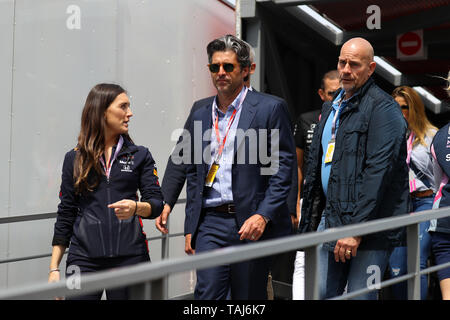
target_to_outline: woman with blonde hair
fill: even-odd
[[[431,124],[426,115],[424,105],[418,93],[410,87],[406,86],[396,87],[392,94],[399,106],[408,124],[407,145],[407,157],[406,161],[409,169],[409,177],[410,197],[411,201],[410,212],[416,212],[432,209],[434,196],[437,190],[434,179],[432,158],[430,148],[433,138],[437,131],[437,128]],[[407,247],[397,247],[393,250],[390,260],[390,272],[392,278],[407,274]],[[426,269],[431,250],[431,238],[428,232],[430,221],[420,222],[420,265],[421,269]],[[406,281],[400,283],[392,286],[393,295],[395,299],[407,299],[407,294]],[[428,281],[427,275],[421,275],[421,300],[427,299]]]

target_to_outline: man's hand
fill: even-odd
[[[171,212],[171,207],[167,204],[165,204],[163,209],[161,215],[156,218],[155,221],[155,225],[158,230],[164,234],[166,234],[168,233],[167,222],[168,217]]]
[[[187,253],[189,255],[195,254],[195,250],[191,248],[191,240],[192,234],[186,234],[185,239],[185,253]]]
[[[246,220],[238,232],[240,236],[240,240],[246,239],[254,241],[257,241],[262,235],[265,229],[266,225],[266,223],[263,217],[259,214],[255,214]]]
[[[355,257],[357,253],[357,250],[359,246],[361,241],[361,237],[346,237],[348,238],[339,239],[336,244],[334,251],[335,261],[338,262],[340,261],[345,263],[347,261],[345,260],[350,260],[352,256]]]

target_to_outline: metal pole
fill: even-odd
[[[318,287],[319,277],[318,270],[319,254],[318,245],[306,248],[305,249],[305,300],[319,300],[319,285]]]
[[[161,259],[163,260],[169,258],[169,233],[163,236],[161,242]],[[162,295],[160,299],[168,299],[168,276],[164,276],[161,280],[162,281],[161,288],[162,293],[160,294]],[[169,226],[170,216],[169,216],[166,223],[168,228],[169,230]]]
[[[164,278],[159,278],[161,279],[157,279],[133,285],[129,289],[129,296],[130,300],[160,300],[164,299],[163,292],[164,282]]]
[[[164,294],[164,287],[167,277],[163,277],[165,278],[156,279],[151,281],[150,290],[151,299],[154,300],[161,300],[165,299]]]
[[[252,87],[258,91],[264,92],[265,72],[265,51],[264,34],[262,26],[262,22],[257,9],[257,4],[255,0],[240,0],[239,4],[240,12],[240,31],[242,39],[248,42],[253,48],[255,52],[255,57],[256,69],[250,80]]]
[[[408,280],[408,300],[420,300],[420,252],[419,229],[419,222],[411,225],[407,226],[407,273],[413,273],[414,277]]]
[[[129,287],[129,296],[130,300],[150,300],[151,296],[151,287],[150,282],[143,282],[145,283],[140,283]]]

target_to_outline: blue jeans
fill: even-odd
[[[342,294],[347,284],[347,293],[361,289],[373,284],[373,279],[381,283],[383,274],[387,267],[387,263],[391,250],[357,250],[357,256],[344,263],[334,261],[334,253],[329,251],[321,245],[319,249],[319,298],[324,299],[331,298]],[[355,298],[361,300],[377,300],[377,291],[366,294],[362,295]],[[318,231],[325,231],[325,218],[323,214],[317,230]],[[373,273],[380,271],[377,275]],[[378,266],[379,270],[374,269]]]
[[[368,293],[360,295],[354,298],[358,300],[378,300],[378,285],[382,280],[383,275],[386,269],[391,250],[358,250],[357,255],[344,263],[335,261],[334,252],[328,251],[328,265],[326,285],[325,298],[331,298],[337,296],[342,295],[347,284],[347,294],[365,288],[374,288]]]
[[[407,247],[396,247],[393,251],[389,261],[389,267],[390,277],[393,278],[407,274]],[[427,261],[430,255],[431,249],[431,237],[428,231],[430,224],[429,220],[419,224],[420,255],[420,269],[422,270],[427,267]],[[412,198],[412,211],[415,212],[423,211],[432,209],[434,195],[429,197],[419,198]],[[402,282],[394,285],[392,285],[392,293],[395,299],[402,300],[407,300],[407,281]],[[421,275],[421,300],[426,300],[428,289],[428,275]]]
[[[323,244],[319,246],[319,264],[318,269],[319,267],[319,297],[320,299],[324,299],[326,294],[326,281],[328,266],[328,252],[327,250],[323,248]],[[320,231],[324,231],[325,229],[325,218],[323,214],[321,220],[317,229],[318,233]]]

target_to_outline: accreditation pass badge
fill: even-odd
[[[328,144],[327,149],[327,151],[325,157],[325,163],[331,163],[332,161],[333,156],[335,147],[335,139],[331,139]]]
[[[208,173],[206,178],[205,185],[207,187],[212,187],[216,174],[219,168],[219,164],[215,162],[211,165],[211,166]]]

